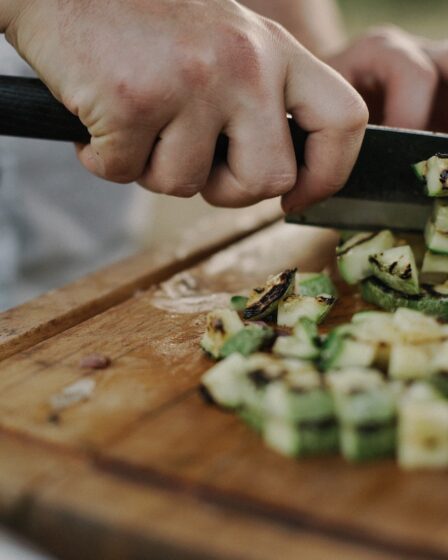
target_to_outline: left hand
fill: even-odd
[[[343,50],[329,57],[326,62],[342,74],[364,97],[369,108],[372,122],[389,126],[416,129],[448,130],[448,111],[445,107],[447,98],[442,95],[448,91],[448,41],[431,41],[413,36],[397,28],[388,26],[374,29],[366,33]]]

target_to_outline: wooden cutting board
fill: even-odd
[[[226,225],[226,234],[203,236],[179,259],[148,265],[148,254],[137,258],[0,317],[0,404],[0,513],[3,521],[36,540],[63,559],[103,560],[154,559],[350,559],[448,558],[448,487],[445,473],[404,473],[391,460],[355,467],[336,457],[293,461],[266,450],[259,438],[236,418],[204,403],[196,390],[201,375],[211,364],[198,347],[206,311],[227,302],[230,294],[252,287],[272,273],[293,265],[306,272],[331,266],[336,238],[332,232],[276,223],[235,243],[246,231]],[[68,408],[54,416],[49,400],[66,387],[84,377],[96,381],[91,399]],[[327,324],[341,323],[363,306],[357,295],[340,286],[342,296]],[[93,351],[108,355],[113,360],[110,368],[93,372],[80,368],[79,359]],[[252,224],[253,229],[269,222],[266,217]]]

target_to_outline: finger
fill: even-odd
[[[206,201],[216,206],[229,207],[243,207],[267,198],[272,198],[288,192],[295,184],[297,173],[297,166],[289,128],[287,124],[286,111],[281,93],[279,91],[277,106],[273,108],[248,111],[236,115],[225,131],[229,139],[227,162],[214,168],[203,194]]]
[[[408,50],[391,53],[384,62],[381,79],[385,95],[384,122],[385,126],[419,129],[424,129],[427,125],[430,117],[438,82],[438,74],[436,68],[424,53]]]
[[[141,127],[137,129],[121,129],[103,136],[92,137],[90,144],[83,146],[77,145],[77,151],[78,157],[81,162],[91,173],[104,179],[119,183],[128,183],[136,180],[143,172],[158,135],[158,129],[147,127]]]
[[[224,124],[224,119],[210,110],[200,110],[196,109],[185,110],[160,133],[160,139],[154,149],[147,167],[138,180],[140,185],[154,192],[181,197],[192,197],[205,187],[211,170],[218,135]]]
[[[300,126],[309,132],[305,148],[304,164],[299,171],[296,185],[293,190],[284,196],[282,204],[285,211],[299,210],[333,194],[345,184],[357,158],[368,119],[368,112],[365,104],[357,92],[338,74],[316,59],[306,58],[300,65],[296,63],[291,65],[286,93],[288,109]],[[301,79],[303,75],[307,76],[307,80]]]

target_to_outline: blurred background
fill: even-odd
[[[344,15],[347,30],[350,36],[354,36],[366,28],[387,22],[396,24],[410,32],[423,35],[432,38],[444,38],[448,36],[446,23],[448,15],[448,2],[444,0],[354,0],[337,0]]]

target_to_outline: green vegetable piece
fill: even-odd
[[[362,462],[392,456],[394,455],[397,442],[397,430],[395,424],[385,425],[367,425],[361,426],[345,426],[340,430],[341,442],[341,452],[345,459],[352,462]]]
[[[404,293],[414,295],[419,293],[419,283],[418,272],[413,252],[409,245],[397,247],[369,256],[369,261],[371,265],[373,275],[387,285],[394,289]]]
[[[320,359],[320,366],[323,371],[328,371],[332,369],[340,369],[353,366],[368,367],[374,363],[376,355],[376,345],[357,340],[351,335],[352,327],[348,325],[347,330],[349,332],[344,332],[345,329],[337,329],[331,332],[323,343]]]
[[[369,261],[370,255],[392,248],[395,242],[393,234],[388,229],[377,233],[360,233],[352,237],[347,241],[339,246],[336,251],[338,268],[343,279],[350,284],[354,284],[371,275],[371,265]]]
[[[416,175],[425,185],[426,194],[431,197],[443,197],[448,196],[448,155],[446,154],[439,153],[425,161],[422,161],[412,166]]]
[[[289,269],[279,274],[269,278],[265,285],[254,289],[249,296],[246,307],[243,313],[244,319],[249,320],[258,320],[268,317],[274,313],[277,309],[280,301],[293,292],[296,269]]]
[[[431,220],[427,225],[425,229],[425,241],[428,249],[432,252],[439,255],[448,255],[448,233],[441,231],[437,230],[434,223]]]
[[[393,311],[401,307],[407,308],[422,312],[436,317],[443,320],[448,320],[448,295],[437,292],[435,287],[423,285],[419,295],[410,295],[404,294],[385,285],[379,280],[375,278],[369,278],[362,282],[361,287],[361,294],[363,299],[367,302],[378,306],[388,311]]]
[[[243,312],[246,307],[249,298],[245,296],[237,295],[234,296],[230,298],[230,305],[232,309],[238,312]]]
[[[244,356],[248,356],[261,349],[271,341],[275,335],[274,331],[269,327],[262,327],[255,325],[248,325],[228,339],[221,348],[220,353],[220,358],[225,358],[234,353],[238,353]]]
[[[337,424],[333,418],[321,422],[311,423],[304,422],[295,425],[274,417],[266,420],[263,429],[263,437],[267,446],[276,451],[286,456],[295,457],[322,455],[336,452],[339,444],[338,437],[338,428]]]
[[[323,294],[327,294],[335,297],[339,296],[337,290],[332,280],[327,274],[321,273],[300,273],[296,272],[295,289],[295,294],[305,296],[317,296]]]

